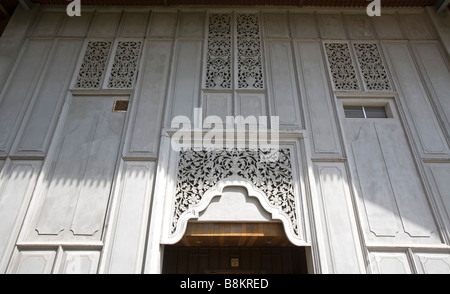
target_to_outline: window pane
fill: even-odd
[[[385,107],[381,106],[382,107],[364,107],[365,109],[367,119],[368,118],[388,118]]]
[[[365,118],[364,113],[362,106],[344,106],[345,117],[348,118]]]

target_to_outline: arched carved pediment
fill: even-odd
[[[267,156],[273,151],[254,150],[256,151],[235,149],[228,150],[200,150],[186,149],[181,151],[179,156],[177,179],[170,234],[173,240],[179,240],[183,236],[188,220],[199,218],[199,213],[206,209],[214,197],[222,195],[224,187],[235,186],[245,187],[249,197],[257,198],[262,207],[271,215],[273,219],[280,220],[284,225],[287,236],[295,244],[301,242],[298,220],[298,209],[297,202],[294,192],[290,148],[280,149],[277,154],[277,158],[268,160]]]

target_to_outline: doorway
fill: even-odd
[[[185,235],[181,241],[174,245],[166,245],[164,251],[163,274],[308,274],[307,257],[307,248],[294,246],[288,241],[281,223],[194,223],[189,223]]]

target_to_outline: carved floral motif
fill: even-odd
[[[263,160],[272,151],[257,150],[253,151],[234,148],[230,150],[225,149],[201,150],[185,149],[180,152],[177,180],[175,201],[174,205],[175,209],[172,221],[172,233],[176,232],[178,221],[183,213],[189,211],[191,205],[196,205],[200,203],[204,194],[216,185],[220,180],[230,178],[239,178],[247,180],[264,193],[269,204],[280,209],[285,216],[290,220],[295,235],[299,235],[297,222],[296,203],[294,193],[290,149],[280,149],[278,153],[278,160]]]
[[[326,43],[325,47],[329,63],[331,73],[335,88],[335,90],[360,90],[360,89],[356,73],[351,57],[350,50],[348,44],[344,43]]]
[[[91,89],[100,87],[102,82],[105,71],[107,64],[109,53],[111,48],[112,42],[108,41],[92,41],[88,43],[88,44],[83,61],[81,65],[75,86],[77,88]]]
[[[220,89],[231,89],[232,83],[231,66],[232,62],[231,59],[232,53],[231,15],[229,14],[211,14],[209,17],[209,29],[207,53],[206,72],[206,81],[205,86],[209,89],[219,88]]]
[[[129,89],[133,87],[134,80],[138,69],[138,64],[141,47],[142,42],[138,41],[122,41],[118,43],[117,48],[108,83],[108,88],[122,88]]]
[[[238,89],[260,89],[264,88],[263,73],[262,58],[260,34],[258,14],[237,14],[237,55],[238,60],[237,65],[238,69]]]
[[[354,45],[355,51],[357,56],[362,74],[367,90],[378,91],[388,91],[392,90],[385,67],[381,58],[381,56],[377,45],[373,43],[359,43]]]

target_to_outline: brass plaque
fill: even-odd
[[[115,100],[113,110],[113,112],[126,112],[128,109],[129,100],[125,100],[117,99],[119,100]]]
[[[238,267],[239,267],[239,258],[232,258],[231,261],[231,267],[235,268]]]

